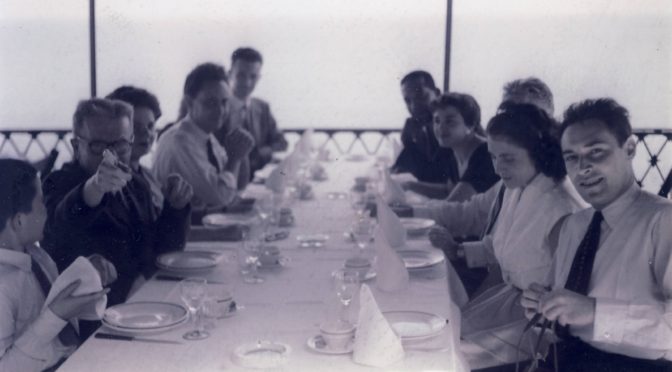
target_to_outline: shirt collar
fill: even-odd
[[[198,140],[202,142],[207,142],[210,138],[210,134],[204,131],[194,123],[189,114],[182,119],[180,126],[186,131],[191,134]]]
[[[24,271],[31,271],[31,256],[27,253],[8,249],[0,248],[0,264],[5,265],[9,265],[14,266]]]
[[[616,225],[617,221],[625,214],[641,193],[641,189],[635,182],[622,194],[615,200],[604,208],[602,210],[603,217],[607,225],[611,228]]]

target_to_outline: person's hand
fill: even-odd
[[[258,152],[261,159],[265,161],[270,161],[273,155],[273,149],[269,146],[258,147]]]
[[[389,205],[391,210],[398,216],[401,217],[412,217],[413,215],[413,208],[409,205],[397,203],[394,203]]]
[[[410,181],[404,181],[399,183],[402,188],[404,191],[413,190],[413,188],[417,182],[418,181],[412,181],[408,180]]]
[[[595,319],[595,310],[596,302],[594,298],[582,295],[572,291],[563,288],[552,291],[541,297],[540,308],[542,315],[547,319],[551,321],[557,321],[563,326],[568,325],[581,327],[592,325]]]
[[[429,231],[428,235],[430,242],[434,247],[442,249],[446,255],[449,260],[454,260],[458,258],[457,251],[459,247],[459,243],[455,241],[451,233],[445,227],[441,226],[434,226]]]
[[[241,128],[234,128],[227,136],[224,141],[224,146],[228,156],[229,156],[231,161],[237,161],[247,156],[253,148],[255,144],[253,136],[247,131]]]
[[[162,191],[170,206],[175,209],[180,210],[184,208],[191,200],[193,196],[193,188],[183,177],[175,173],[173,173],[168,176],[166,184]]]
[[[550,290],[540,284],[536,283],[532,283],[528,289],[524,290],[521,297],[520,302],[525,311],[525,316],[530,319],[542,311],[540,306],[541,300]]]
[[[48,307],[55,315],[64,320],[68,320],[77,317],[84,312],[88,308],[94,304],[109,292],[109,287],[98,292],[84,295],[74,296],[73,293],[79,286],[81,284],[81,280],[77,280],[66,287],[52,300]]]
[[[129,166],[118,160],[116,156],[110,151],[106,149],[103,154],[104,156],[95,173],[86,181],[83,192],[85,201],[89,206],[94,207],[98,205],[106,193],[113,193],[121,191],[132,178],[131,170]]]
[[[109,261],[105,258],[99,254],[93,254],[87,258],[98,272],[101,279],[102,286],[105,287],[117,280],[118,275],[115,266]]]

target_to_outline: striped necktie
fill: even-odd
[[[206,145],[207,149],[207,154],[209,163],[214,166],[217,171],[217,173],[221,172],[220,166],[214,151],[211,137],[209,138]]]

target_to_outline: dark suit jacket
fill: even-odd
[[[53,172],[45,179],[43,186],[48,215],[42,246],[48,251],[60,270],[64,270],[78,256],[88,256],[95,253],[101,254],[114,264],[118,273],[118,280],[111,285],[111,290],[108,296],[108,304],[113,305],[124,302],[133,282],[138,275],[151,276],[156,269],[154,263],[156,256],[162,253],[183,248],[189,227],[190,205],[179,211],[170,207],[166,200],[160,214],[154,212],[149,187],[145,180],[135,174],[123,191],[122,195],[106,194],[98,207],[90,208],[84,203],[82,192],[84,184],[90,176],[75,163],[66,163],[61,170]]]

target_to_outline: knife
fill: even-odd
[[[181,342],[169,340],[153,339],[149,338],[145,338],[130,336],[121,335],[105,333],[99,333],[96,333],[94,337],[100,339],[112,340],[131,341],[148,342],[152,343],[175,344],[181,344]]]
[[[161,275],[155,275],[154,279],[160,281],[181,281],[187,278],[187,277],[168,275],[159,274]],[[227,284],[225,283],[220,281],[216,281],[208,279],[206,279],[208,284]]]

